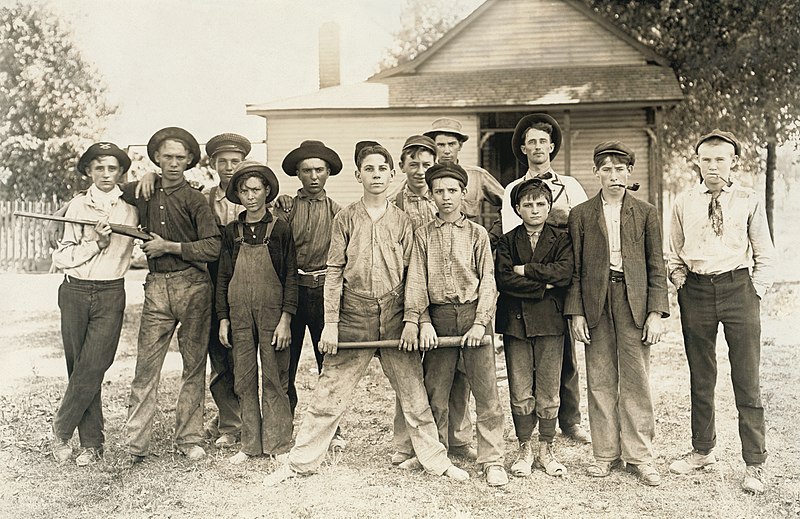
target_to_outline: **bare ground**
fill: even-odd
[[[475,464],[458,458],[455,462],[470,472],[472,480],[460,484],[419,472],[407,473],[390,466],[393,393],[375,360],[355,393],[353,403],[342,424],[350,444],[342,455],[331,456],[317,475],[293,479],[274,490],[261,487],[261,480],[275,465],[264,458],[233,467],[225,459],[237,451],[206,445],[210,457],[196,464],[172,453],[171,438],[180,369],[180,358],[172,351],[164,368],[154,433],[153,453],[144,464],[130,470],[122,468],[125,455],[121,439],[129,387],[133,375],[143,272],[129,273],[127,316],[117,358],[102,387],[106,425],[106,463],[85,468],[53,462],[45,439],[66,383],[56,300],[57,275],[0,275],[0,367],[0,516],[32,518],[81,517],[357,517],[673,517],[800,517],[800,427],[800,371],[797,367],[800,324],[800,285],[793,278],[776,286],[763,303],[762,388],[768,426],[768,492],[762,496],[747,496],[738,488],[743,472],[726,346],[721,338],[718,347],[719,373],[717,388],[718,465],[691,477],[672,476],[666,469],[672,460],[690,451],[688,371],[676,314],[668,320],[669,335],[653,351],[651,380],[657,419],[656,448],[663,484],[657,488],[645,487],[623,471],[597,481],[584,475],[584,467],[591,461],[591,448],[557,437],[557,449],[570,474],[558,480],[538,472],[526,479],[513,478],[507,487],[493,490],[485,485]],[[316,380],[313,357],[306,347],[297,378],[300,395],[299,422]],[[509,413],[506,407],[507,466],[513,461],[516,444]],[[787,269],[796,264],[788,248],[780,249]],[[501,402],[509,401],[505,380],[500,381]],[[214,413],[213,401],[206,396],[207,417]],[[504,373],[504,358],[497,356],[499,373]],[[584,394],[584,425],[588,425]]]

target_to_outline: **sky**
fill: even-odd
[[[391,45],[393,32],[398,29],[402,0],[161,0],[53,0],[43,2],[70,25],[75,41],[86,59],[99,72],[108,88],[108,99],[119,106],[118,115],[109,120],[106,138],[124,146],[146,143],[152,133],[165,126],[183,126],[203,142],[217,133],[233,131],[258,141],[264,138],[264,119],[246,115],[244,106],[310,93],[318,89],[318,29],[323,22],[334,21],[339,24],[341,36],[341,84],[357,83],[372,75],[385,49]],[[468,0],[465,4],[469,13],[482,0]]]

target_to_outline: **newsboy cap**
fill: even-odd
[[[332,149],[324,145],[323,141],[313,140],[306,140],[301,143],[299,147],[289,152],[282,162],[282,168],[285,173],[290,176],[297,176],[297,164],[304,160],[311,158],[317,158],[325,161],[330,169],[330,176],[338,174],[342,168],[342,162],[338,154]]]
[[[606,141],[597,145],[594,150],[593,159],[602,154],[611,154],[629,157],[630,165],[633,166],[635,162],[635,153],[631,148],[621,141]]]
[[[695,147],[695,152],[697,153],[701,144],[706,141],[715,138],[717,138],[734,145],[735,155],[741,155],[741,145],[739,141],[733,133],[725,131],[715,128],[715,129],[699,138]]]
[[[402,148],[402,152],[409,148],[417,146],[424,148],[428,150],[435,156],[437,152],[437,149],[435,141],[429,137],[425,135],[413,135],[407,138]]]
[[[465,188],[468,182],[468,174],[461,166],[455,163],[437,163],[430,167],[425,174],[425,181],[429,188],[432,189],[432,184],[435,179],[440,178],[453,178],[460,181]]]
[[[536,123],[545,123],[551,125],[553,130],[550,136],[553,146],[553,150],[549,154],[549,158],[552,162],[558,153],[562,142],[562,132],[560,127],[556,120],[548,114],[542,113],[533,113],[523,117],[517,124],[514,131],[511,144],[513,153],[520,163],[526,166],[528,165],[527,155],[521,151],[521,146],[525,144],[525,132]]]
[[[444,117],[436,119],[432,123],[432,129],[424,133],[424,135],[429,137],[434,140],[437,134],[444,133],[456,135],[459,141],[463,143],[469,139],[469,136],[462,131],[462,123],[454,118]]]
[[[245,137],[235,133],[223,133],[213,137],[206,143],[205,147],[207,156],[211,159],[218,153],[226,151],[234,151],[242,153],[245,158],[251,152],[251,142]]]
[[[75,170],[85,176],[89,175],[87,169],[92,160],[100,156],[112,156],[117,158],[123,174],[127,172],[131,165],[131,160],[129,156],[114,143],[106,142],[98,142],[91,145],[80,157]]]
[[[153,163],[160,166],[155,158],[155,154],[159,149],[162,142],[168,139],[175,139],[184,142],[188,148],[188,152],[192,154],[192,161],[188,164],[187,169],[191,169],[199,162],[201,153],[199,145],[197,141],[193,135],[184,129],[179,127],[166,127],[156,132],[150,139],[147,145],[148,156]]]
[[[239,163],[234,170],[232,177],[226,189],[226,196],[229,201],[239,205],[243,205],[238,195],[237,186],[241,177],[248,172],[257,172],[264,183],[265,187],[269,187],[270,191],[266,198],[266,203],[269,203],[277,197],[279,189],[279,185],[278,180],[274,172],[266,165],[254,160],[246,160]]]

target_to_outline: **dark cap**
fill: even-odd
[[[519,203],[524,191],[535,186],[540,186],[546,194],[545,197],[552,207],[553,200],[552,199],[552,191],[548,184],[544,180],[537,178],[533,178],[517,183],[512,189],[510,195],[510,200],[512,208],[517,215],[520,215],[516,208]]]
[[[423,135],[413,135],[407,138],[402,148],[402,151],[415,146],[422,147],[427,149],[435,156],[437,152],[436,142],[431,138],[427,136]]]
[[[728,142],[734,146],[735,154],[737,156],[741,154],[741,145],[739,141],[733,133],[714,128],[711,132],[700,137],[695,147],[695,152],[697,153],[701,144],[706,141],[715,138]]]
[[[330,170],[330,176],[338,174],[343,167],[342,162],[338,154],[332,149],[326,146],[322,141],[314,140],[306,140],[301,143],[299,147],[289,152],[282,162],[282,168],[285,173],[290,176],[297,176],[297,165],[304,160],[312,158],[320,159],[326,162]]]
[[[360,168],[360,164],[365,155],[364,152],[368,147],[373,153],[384,155],[391,169],[394,168],[393,160],[391,155],[388,150],[376,141],[366,140],[357,142],[354,149],[354,161],[357,168]]]
[[[468,182],[468,174],[460,165],[453,163],[437,163],[430,167],[425,174],[425,181],[429,188],[432,189],[433,180],[440,178],[453,178],[460,181],[465,187]]]
[[[234,151],[242,153],[244,158],[251,152],[251,144],[248,138],[241,135],[233,133],[223,133],[213,137],[205,144],[206,153],[211,160],[217,153],[227,151]]]
[[[524,136],[528,129],[537,123],[545,123],[550,125],[553,129],[550,136],[553,146],[553,150],[549,155],[551,162],[557,156],[562,142],[562,134],[560,126],[554,118],[547,114],[541,113],[533,113],[523,117],[516,125],[512,138],[512,150],[517,159],[524,165],[528,166],[527,156],[521,151],[521,146],[525,144],[524,140]]]
[[[442,133],[455,135],[458,139],[462,143],[468,140],[469,136],[462,131],[462,126],[461,122],[455,119],[447,117],[443,117],[437,119],[432,122],[432,129],[423,134],[434,140],[436,135]]]
[[[199,162],[201,153],[199,145],[197,141],[193,135],[187,131],[179,127],[167,127],[156,132],[150,139],[147,145],[148,156],[153,163],[160,166],[155,158],[155,154],[159,149],[163,141],[170,139],[175,139],[183,142],[188,146],[188,150],[192,155],[192,161],[188,164],[187,169],[191,169]]]
[[[632,149],[621,141],[607,141],[599,144],[594,148],[593,159],[603,154],[609,154],[629,157],[630,165],[633,166],[635,162],[635,154]]]
[[[257,172],[262,179],[265,186],[270,186],[270,191],[266,198],[266,204],[275,199],[278,194],[279,188],[279,184],[276,176],[272,170],[266,165],[254,160],[245,160],[238,164],[235,169],[226,190],[226,196],[228,200],[236,204],[242,204],[237,192],[237,185],[243,174],[250,172]]]
[[[80,157],[76,167],[76,170],[83,175],[88,176],[87,169],[92,160],[100,156],[112,156],[117,158],[123,174],[127,172],[131,165],[131,160],[128,155],[115,144],[108,142],[99,142],[91,145]]]

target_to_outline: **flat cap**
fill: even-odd
[[[289,152],[282,162],[282,168],[285,173],[290,176],[296,176],[297,164],[304,160],[311,158],[315,158],[323,160],[328,164],[331,176],[338,174],[343,167],[342,162],[338,154],[332,149],[326,146],[322,141],[314,140],[306,140],[301,143],[299,147]]]
[[[735,155],[741,155],[741,145],[739,141],[733,133],[725,131],[715,128],[714,130],[700,137],[695,146],[695,152],[697,153],[701,144],[706,141],[715,138],[728,142],[734,146]]]
[[[250,153],[251,149],[251,142],[245,137],[235,133],[223,133],[213,137],[206,143],[205,147],[207,156],[211,159],[219,152],[230,151],[241,152],[245,158]]]
[[[274,172],[266,165],[254,160],[245,160],[238,164],[234,170],[232,177],[226,189],[226,196],[229,201],[238,204],[243,205],[238,195],[237,186],[239,179],[246,173],[251,172],[257,172],[264,182],[264,185],[270,187],[270,191],[266,198],[266,203],[269,203],[277,197],[279,189],[279,185],[278,180]]]
[[[131,165],[131,160],[128,155],[115,144],[108,142],[98,142],[91,145],[80,157],[76,167],[76,170],[83,175],[88,176],[87,169],[92,160],[100,156],[113,156],[117,158],[123,174],[127,172]]]
[[[461,166],[455,163],[437,163],[430,167],[425,174],[425,180],[429,188],[432,189],[433,180],[440,178],[453,178],[462,182],[465,187],[468,182],[468,174]]]
[[[390,152],[386,148],[376,141],[360,141],[356,143],[354,151],[354,161],[357,167],[360,168],[360,163],[366,155],[366,151],[368,147],[373,153],[383,155],[386,159],[391,169],[395,168],[394,167],[393,159]]]
[[[537,123],[542,123],[549,124],[552,128],[552,132],[550,136],[553,146],[553,150],[549,155],[551,162],[557,156],[562,142],[562,132],[560,127],[556,120],[548,114],[542,113],[533,113],[525,116],[518,121],[512,136],[512,150],[519,162],[526,166],[528,165],[527,156],[521,151],[521,146],[525,144],[524,140],[524,136],[528,129]]]
[[[595,158],[602,154],[610,154],[630,157],[629,158],[632,167],[635,162],[635,153],[631,148],[621,141],[606,141],[597,145],[594,150],[593,158]]]
[[[469,136],[462,131],[462,123],[455,119],[447,117],[443,117],[437,119],[432,122],[432,129],[424,133],[424,135],[430,137],[431,139],[435,139],[436,135],[440,133],[444,133],[456,135],[461,143],[468,140]]]
[[[437,152],[437,148],[434,140],[427,136],[423,135],[413,135],[407,138],[402,148],[402,152],[411,147],[420,147],[424,148],[428,150],[435,156]]]
[[[166,127],[156,132],[150,139],[147,145],[148,156],[153,163],[160,166],[156,160],[155,155],[163,141],[170,139],[175,139],[184,142],[189,149],[188,150],[192,155],[192,161],[188,164],[187,169],[191,169],[199,162],[201,153],[199,145],[197,141],[193,135],[184,129],[179,127]]]

